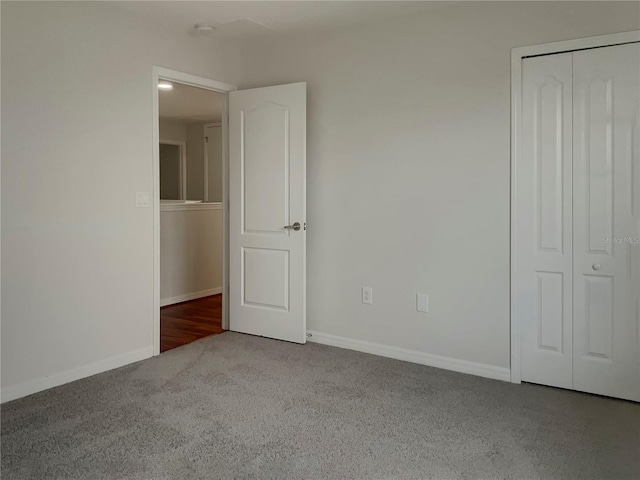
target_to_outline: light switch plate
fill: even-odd
[[[417,293],[417,299],[416,297],[417,307],[417,311],[420,312],[428,312],[429,310],[429,299],[427,294],[423,293]]]
[[[149,192],[137,192],[136,195],[136,207],[141,208],[148,207],[150,203],[150,199]]]

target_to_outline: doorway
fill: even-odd
[[[227,96],[234,86],[157,67],[153,71],[154,113],[153,139],[154,147],[154,295],[153,343],[155,355],[226,330],[226,238],[227,207],[226,194],[226,162]]]
[[[271,86],[239,91],[234,86],[154,66],[153,74],[154,108],[153,143],[154,147],[154,307],[153,332],[154,356],[161,351],[161,279],[164,270],[161,264],[161,210],[187,209],[191,210],[208,209],[215,195],[219,195],[219,185],[205,183],[213,170],[222,169],[221,200],[218,204],[222,218],[222,274],[221,303],[220,329],[227,330],[230,326],[230,313],[234,312],[231,327],[234,331],[301,343],[306,341],[306,83]],[[197,191],[204,200],[191,200],[191,176],[187,165],[187,199],[171,205],[161,205],[160,159],[159,90],[160,81],[224,94],[219,121],[207,119],[204,126],[204,142],[198,143],[206,160],[197,174]],[[211,149],[221,144],[222,158],[217,164],[211,157]],[[190,301],[195,298],[172,298],[176,302]],[[178,251],[184,255],[191,250],[183,248]],[[167,235],[173,235],[178,229],[169,229]],[[187,157],[192,149],[187,144]]]

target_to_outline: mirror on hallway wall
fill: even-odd
[[[159,148],[160,170],[160,200],[186,200],[186,142],[181,142],[166,140],[161,142]]]

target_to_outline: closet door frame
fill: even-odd
[[[545,44],[514,48],[511,55],[511,216],[510,269],[510,309],[511,345],[510,378],[512,383],[521,383],[522,355],[521,343],[520,306],[517,301],[517,293],[515,281],[515,257],[518,239],[516,233],[518,211],[516,201],[516,171],[520,161],[519,151],[521,142],[522,80],[522,67],[523,59],[529,57],[618,45],[629,43],[640,42],[640,30]]]

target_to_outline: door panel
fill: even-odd
[[[640,288],[638,241],[640,226],[636,194],[639,182],[638,115],[640,84],[640,44],[630,44],[577,52],[573,53],[574,77],[574,174],[574,388],[578,390],[640,401],[640,356],[637,307]]]
[[[242,269],[241,273],[244,278],[241,304],[265,308],[279,309],[286,312],[289,308],[288,294],[290,285],[289,278],[289,252],[285,250],[262,249],[256,248],[243,248]]]
[[[243,193],[241,200],[243,221],[243,231],[252,233],[263,232],[284,236],[288,233],[282,228],[288,220],[289,194],[289,160],[288,155],[289,109],[281,105],[270,103],[263,103],[254,109],[240,112],[240,117],[243,147],[241,154],[241,169]]]
[[[306,227],[306,83],[286,85],[231,92],[229,101],[230,161],[230,330],[301,343],[306,342]],[[284,228],[296,222],[302,227],[298,230]]]
[[[564,290],[563,285],[565,280],[563,273],[538,272],[538,288],[537,292],[538,298],[538,331],[537,348],[559,353],[563,355],[564,347],[563,336],[564,314]]]
[[[572,387],[572,284],[571,280],[572,204],[571,192],[572,146],[570,133],[572,128],[572,70],[571,53],[526,59],[523,64],[522,129],[520,159],[516,169],[516,197],[517,211],[515,264],[516,286],[516,313],[522,326],[522,380],[567,388]]]
[[[613,277],[607,276],[584,275],[584,284],[582,289],[586,294],[585,323],[587,340],[585,353],[587,356],[604,359],[611,360],[613,349],[613,300],[614,294]]]

